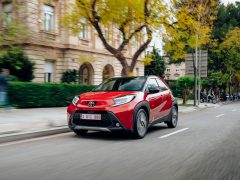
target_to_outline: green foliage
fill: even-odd
[[[63,107],[69,105],[75,95],[78,95],[85,92],[90,91],[95,87],[91,85],[84,85],[62,84],[57,84],[39,83],[17,82],[11,82],[9,88],[9,96],[10,102],[14,107],[23,108],[49,107]]]
[[[240,2],[236,2],[236,4],[229,4],[226,6],[223,4],[219,4],[217,8],[217,16],[212,33],[213,38],[218,40],[221,43],[225,38],[228,31],[236,27],[240,27]]]
[[[1,52],[0,57],[0,69],[5,68],[10,70],[11,74],[12,75],[16,76],[20,81],[30,81],[34,78],[33,73],[34,67],[34,63],[30,61],[28,57],[24,55],[23,51],[18,48],[15,47],[14,49],[13,47],[5,51]]]
[[[174,96],[174,97],[178,97],[181,98],[182,97],[181,90],[177,88],[177,83],[175,81],[171,80],[165,80],[169,86],[172,91],[172,92]]]
[[[224,75],[220,72],[216,72],[212,71],[208,73],[208,77],[207,78],[203,78],[201,82],[202,86],[202,88],[207,90],[207,91],[211,89],[216,90],[218,88],[223,86],[225,81],[224,80]]]
[[[179,91],[181,91],[181,95],[183,99],[183,104],[187,104],[186,103],[188,99],[192,89],[193,89],[194,85],[194,79],[193,77],[183,76],[184,77],[180,77],[175,83],[176,83],[176,89]]]
[[[74,69],[72,70],[68,70],[65,72],[63,74],[61,78],[61,82],[64,83],[77,83],[78,71]]]
[[[215,39],[218,43],[212,46],[209,50],[209,69],[217,71],[222,70],[220,71],[225,70],[225,65],[224,67],[225,59],[226,59],[224,54],[221,50],[220,44],[225,40],[227,33],[237,27],[240,27],[240,2],[236,2],[235,4],[229,4],[226,6],[222,4],[219,4],[217,8],[217,17],[215,22],[214,25],[212,33],[212,39]]]
[[[9,75],[8,80],[11,81],[15,81],[15,82],[20,80],[15,76],[13,75]]]
[[[211,40],[210,35],[211,37],[211,32],[214,20],[215,20],[215,8],[217,4],[217,0],[196,1],[194,0],[173,0],[173,9],[174,15],[172,20],[173,22],[171,26],[167,26],[167,35],[169,35],[165,37],[166,46],[165,44],[165,49],[169,56],[174,60],[184,59],[186,54],[190,50],[195,49],[196,45],[200,48],[207,45]]]
[[[166,68],[164,60],[162,56],[161,57],[157,49],[154,46],[153,51],[153,52],[147,56],[149,57],[153,60],[149,62],[151,62],[150,65],[146,65],[145,68],[145,75],[154,75],[162,77],[164,77],[164,73]]]

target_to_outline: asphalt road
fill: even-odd
[[[169,129],[163,124],[152,127],[146,137],[141,140],[135,140],[124,134],[98,133],[92,132],[83,138],[75,136],[73,133],[69,133],[41,138],[3,144],[0,144],[0,180],[240,180],[240,103],[225,105],[216,108],[211,108],[200,111],[196,111],[189,113],[180,114],[178,127],[174,129]]]

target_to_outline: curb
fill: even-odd
[[[64,126],[62,127],[52,128],[44,130],[34,131],[23,132],[17,133],[8,134],[0,135],[0,144],[3,143],[15,141],[24,140],[34,138],[46,136],[58,134],[69,132],[71,131],[68,126]]]

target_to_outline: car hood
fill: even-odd
[[[77,107],[82,108],[80,107],[84,108],[89,106],[88,102],[93,101],[95,103],[94,108],[97,107],[101,108],[102,107],[106,107],[114,104],[114,103],[113,99],[119,97],[132,94],[137,94],[137,92],[129,91],[109,91],[107,92],[91,92],[85,93],[80,95],[80,99],[77,105]]]
[[[104,92],[91,92],[85,93],[80,95],[80,100],[94,101],[105,100],[113,99],[119,97],[132,94],[136,94],[138,92],[130,91],[106,91]]]

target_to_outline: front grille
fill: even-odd
[[[73,116],[73,124],[78,125],[85,126],[102,127],[111,127],[113,126],[113,122],[110,118],[107,112],[105,111],[84,111],[79,110],[75,111],[75,112]],[[80,119],[80,115],[81,113],[88,114],[101,114],[101,120],[86,120]]]

